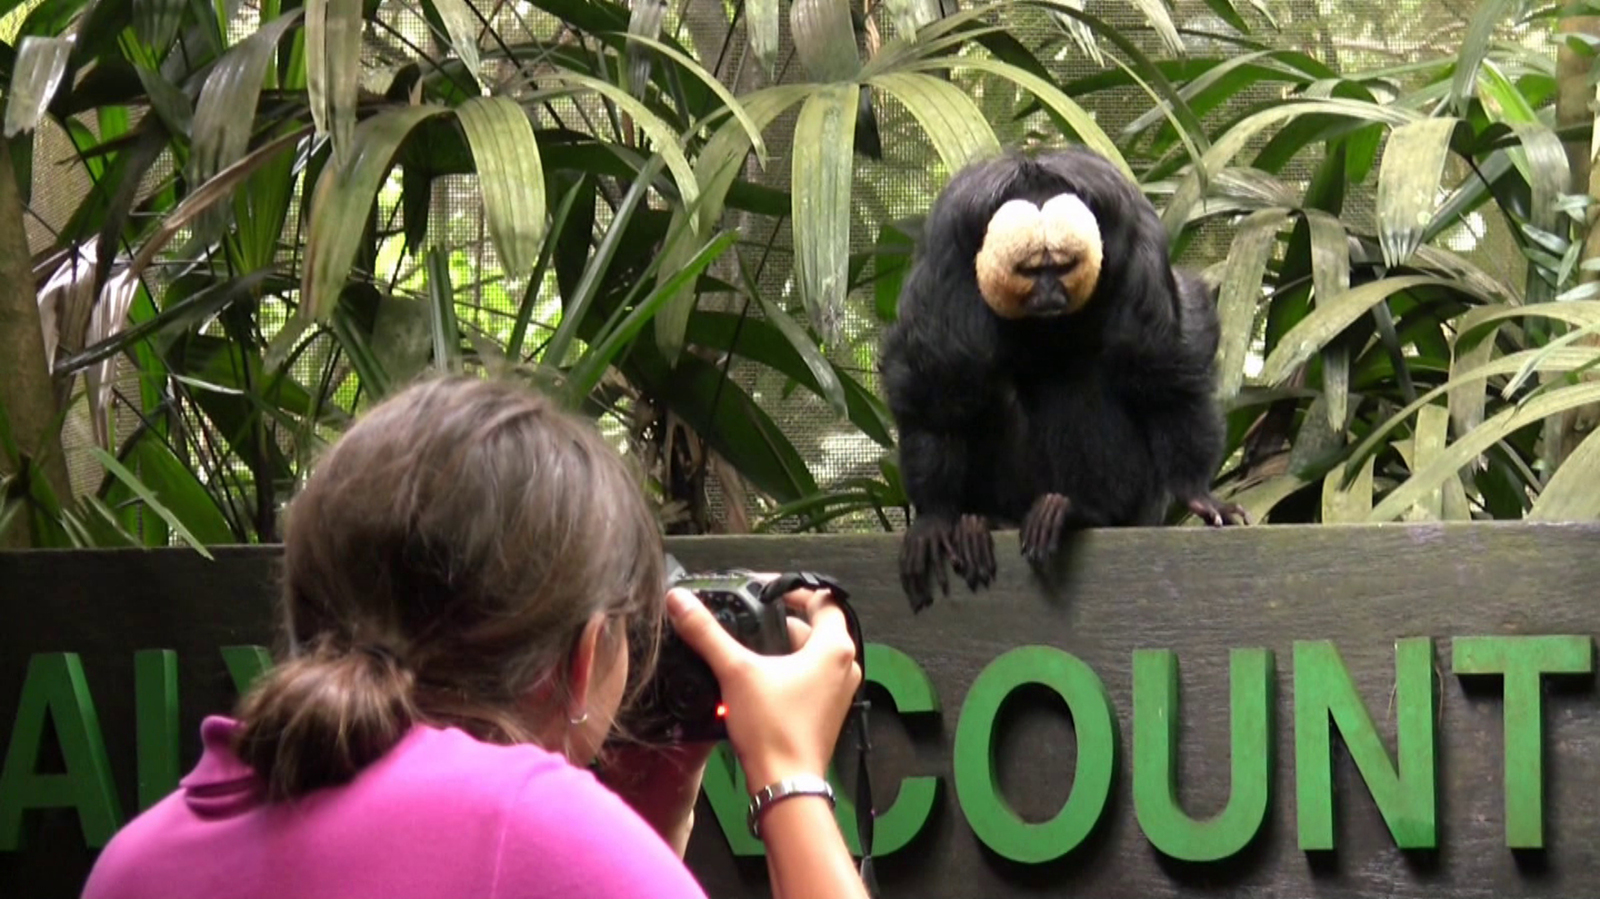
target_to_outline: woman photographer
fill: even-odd
[[[793,654],[765,658],[743,648],[684,590],[663,596],[663,547],[650,510],[623,461],[588,423],[564,413],[540,395],[508,384],[454,376],[414,385],[365,413],[322,459],[290,508],[286,524],[281,615],[291,652],[241,700],[235,717],[203,722],[203,757],[174,793],[125,826],[103,851],[86,886],[85,899],[438,897],[644,899],[704,896],[682,861],[708,747],[601,751],[619,712],[649,671],[630,671],[630,657],[651,661],[664,619],[706,660],[724,689],[730,738],[753,791],[794,778],[823,776],[861,674],[841,611],[824,592],[797,591],[786,598],[810,623],[792,622]],[[825,797],[800,792],[764,807],[758,817],[775,895],[866,896]],[[600,780],[585,768],[600,757]]]

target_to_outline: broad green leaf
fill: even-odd
[[[1508,80],[1492,62],[1485,60],[1479,81],[1485,108],[1492,121],[1503,123],[1512,128],[1520,145],[1507,150],[1507,154],[1531,189],[1529,216],[1533,227],[1552,232],[1559,226],[1562,216],[1557,201],[1570,182],[1569,161],[1560,138],[1530,105],[1517,85]],[[1529,295],[1529,302],[1539,302],[1549,298],[1545,295]]]
[[[302,323],[327,322],[349,273],[378,191],[401,142],[426,118],[447,111],[443,106],[427,105],[392,108],[361,122],[352,135],[348,161],[329,164],[318,178],[311,202],[310,225],[306,246],[300,302],[296,316]]]
[[[662,21],[667,5],[665,0],[631,0],[631,12],[627,32],[630,38],[655,38],[660,34]],[[647,49],[631,39],[625,49],[627,64],[627,87],[633,96],[643,98],[648,87],[652,60]]]
[[[370,337],[354,314],[348,295],[361,293],[378,294],[377,288],[369,282],[357,282],[341,293],[339,302],[334,303],[327,317],[329,327],[360,380],[360,389],[370,402],[375,402],[387,396],[394,381],[379,360],[372,346]]]
[[[257,106],[267,68],[278,42],[301,13],[296,8],[263,26],[229,50],[207,76],[195,109],[192,132],[193,145],[186,177],[191,186],[201,185],[243,157],[254,129]],[[202,218],[204,228],[221,226],[222,210],[215,210]]]
[[[1304,71],[1278,61],[1290,55],[1284,51],[1264,49],[1227,58],[1194,77],[1184,81],[1178,93],[1200,113],[1204,108],[1218,104],[1242,90],[1264,84],[1267,73],[1282,73],[1278,76],[1293,83],[1304,83],[1307,77]],[[1164,104],[1145,111],[1123,128],[1122,135],[1129,138],[1147,129],[1171,113]],[[1203,96],[1214,98],[1209,102],[1202,101]]]
[[[697,158],[696,169],[703,191],[698,208],[690,210],[675,209],[657,278],[663,280],[695,254],[695,247],[690,232],[678,224],[687,215],[698,216],[702,230],[713,228],[722,215],[725,197],[744,167],[744,161],[752,146],[749,133],[741,122],[727,121],[715,132]],[[692,283],[683,287],[655,316],[656,342],[669,365],[675,365],[682,347],[685,328],[698,298]],[[742,100],[742,106],[759,134],[784,111],[805,98],[811,91],[810,85],[776,85],[756,92]]]
[[[1326,410],[1326,398],[1319,395],[1314,397],[1303,415],[1290,443],[1286,467],[1288,471],[1309,482],[1321,476],[1326,468],[1330,466],[1330,460],[1345,444],[1344,429],[1330,423]]]
[[[431,246],[426,255],[427,283],[433,351],[433,363],[436,371],[453,372],[460,370],[460,335],[456,315],[456,300],[451,282],[448,251],[440,245]]]
[[[762,133],[764,126],[758,124],[745,107],[746,101],[742,102],[714,75],[688,55],[658,39],[635,35],[629,35],[630,42],[647,46],[677,62],[683,70],[694,75],[722,102],[710,119],[728,112],[743,126],[748,141],[755,152],[760,166],[765,168],[768,158],[768,151]]]
[[[1102,155],[1136,184],[1139,180],[1116,145],[1096,123],[1091,115],[1053,84],[1022,69],[996,60],[977,56],[920,61],[906,65],[906,70],[919,71],[954,69],[973,69],[1008,80],[1032,94],[1043,104],[1056,112],[1074,132],[1071,136]]]
[[[235,264],[239,271],[253,271],[272,264],[278,257],[291,204],[300,194],[295,154],[283,153],[272,157],[252,173],[233,197],[234,217],[233,243],[238,260]],[[279,126],[280,133],[299,129],[291,122]]]
[[[480,90],[487,94],[487,87],[481,76],[481,62],[478,39],[481,23],[472,9],[468,0],[422,0],[434,7],[445,27],[451,46]]]
[[[1533,358],[1523,365],[1501,391],[1502,396],[1508,398],[1522,387],[1544,361],[1548,355],[1560,349],[1585,340],[1600,331],[1600,319],[1565,333],[1539,348]],[[1600,353],[1600,349],[1596,349],[1595,353]]]
[[[809,370],[817,392],[839,416],[849,416],[848,401],[838,374],[807,333],[791,315],[770,298],[767,291],[763,290],[741,258],[740,271],[745,283],[746,293],[759,303],[765,320],[781,333]]]
[[[658,287],[643,301],[634,307],[618,325],[603,335],[575,366],[566,386],[569,402],[574,403],[589,395],[624,347],[628,345],[656,312],[676,291],[682,282],[692,283],[713,262],[735,243],[738,236],[736,232],[724,231],[713,237],[687,265],[673,273],[673,277]]]
[[[1251,30],[1247,22],[1239,13],[1230,0],[1205,0],[1207,7],[1226,22],[1230,26],[1242,34],[1250,34]],[[1265,12],[1265,4],[1258,0],[1254,0],[1254,5],[1261,9],[1266,17],[1271,21],[1271,16]]]
[[[1104,54],[1093,31],[1086,22],[1068,15],[1061,11],[1052,9],[1047,11],[1054,23],[1060,28],[1085,56],[1091,65],[1097,68],[1105,66]],[[1080,12],[1085,10],[1087,0],[1059,0],[1062,4]]]
[[[826,346],[833,344],[838,337],[847,293],[854,155],[852,149],[860,85],[841,82],[818,89],[802,105],[795,128],[792,167],[793,235],[798,291],[812,321]]]
[[[695,206],[700,190],[699,183],[683,149],[683,139],[668,123],[641,102],[617,86],[603,80],[569,71],[556,71],[543,76],[553,81],[568,82],[600,94],[626,112],[653,142],[655,151],[664,158],[667,168],[672,172],[684,206]],[[699,234],[701,223],[692,218],[689,223],[692,231]]]
[[[900,227],[892,223],[886,223],[881,227],[874,254],[874,277],[873,281],[875,311],[879,320],[886,323],[897,319],[899,297],[905,276],[909,269],[915,250],[914,238]]]
[[[1430,403],[1418,409],[1415,433],[1410,443],[1410,452],[1406,462],[1412,471],[1423,470],[1444,452],[1448,444],[1449,412],[1444,405]],[[1471,518],[1463,483],[1458,476],[1447,478],[1437,487],[1427,492],[1407,513],[1408,519],[1423,521],[1459,520]]]
[[[947,81],[923,74],[908,72],[892,72],[873,77],[870,82],[896,97],[916,119],[931,141],[948,171],[953,173],[975,160],[1000,154],[1000,143],[977,105],[966,92]]]
[[[133,29],[138,36],[160,59],[175,40],[188,0],[132,0]]]
[[[791,34],[796,54],[813,82],[836,82],[854,78],[861,72],[861,61],[848,0],[792,0],[790,11]]]
[[[1379,237],[1386,265],[1392,267],[1405,265],[1422,241],[1422,236],[1433,220],[1442,177],[1452,138],[1460,121],[1454,118],[1430,118],[1402,125],[1391,132],[1383,154],[1377,189],[1377,214]]]
[[[780,37],[780,10],[778,0],[746,0],[744,5],[746,37],[751,51],[769,80],[775,80],[777,72],[776,66]]]
[[[653,156],[639,173],[628,192],[617,206],[605,233],[585,268],[572,296],[563,298],[564,307],[559,325],[545,347],[542,358],[551,367],[565,366],[567,353],[589,311],[604,276],[622,242],[622,238],[636,211],[643,202],[651,183],[661,168],[662,156]]]
[[[217,202],[225,200],[238,185],[267,163],[296,144],[310,131],[308,127],[285,134],[258,148],[191,192],[177,207],[163,217],[154,232],[145,239],[138,254],[128,267],[128,278],[138,278],[145,269],[175,236]]]
[[[546,197],[543,166],[532,125],[524,109],[505,96],[471,98],[454,110],[467,136],[477,169],[489,231],[506,274],[517,279],[527,277],[535,265],[545,237]]]
[[[68,374],[121,353],[138,342],[162,334],[179,332],[207,322],[234,303],[252,297],[276,272],[269,268],[211,285],[176,302],[169,302],[157,315],[90,345],[81,350],[55,362],[53,372],[58,375]]]
[[[1309,208],[1304,210],[1309,231],[1314,295],[1318,304],[1338,297],[1349,289],[1351,267],[1347,234],[1341,221],[1324,209]],[[1350,358],[1348,345],[1336,339],[1323,353],[1323,388],[1329,424],[1342,433],[1345,427],[1349,410]]]
[[[97,446],[90,445],[89,450],[106,469],[144,502],[146,506],[201,555],[209,560],[215,559],[202,543],[189,529],[182,520],[176,516],[131,472],[114,456]]]
[[[1245,362],[1254,333],[1258,307],[1262,302],[1263,277],[1274,247],[1277,233],[1291,218],[1289,211],[1281,208],[1267,208],[1254,213],[1245,219],[1236,232],[1224,265],[1218,301],[1221,336],[1218,354],[1220,381],[1218,396],[1225,401],[1238,393],[1245,378]]]
[[[1270,520],[1270,514],[1273,508],[1298,491],[1311,483],[1294,474],[1282,474],[1270,478],[1262,482],[1232,493],[1225,498],[1242,506],[1253,523],[1264,523]],[[1194,519],[1192,515],[1186,520]]]
[[[784,375],[825,400],[825,392],[807,361],[801,357],[793,342],[780,331],[774,319],[747,317],[734,312],[714,312],[699,310],[691,318],[686,334],[687,341],[716,353],[733,354]],[[893,422],[881,398],[852,378],[848,373],[829,363],[845,394],[850,420],[868,437],[886,450],[894,447]],[[796,320],[791,316],[784,316],[791,324]]]
[[[1600,517],[1600,431],[1593,431],[1568,455],[1545,486],[1524,519],[1528,521],[1577,521],[1590,520]]]
[[[886,9],[896,28],[898,39],[915,44],[920,29],[942,18],[942,9],[939,0],[886,0]]]
[[[1481,0],[1476,7],[1461,45],[1454,54],[1455,69],[1449,93],[1449,105],[1457,115],[1466,116],[1470,111],[1468,105],[1480,67],[1487,55],[1495,30],[1519,4],[1519,0]]]
[[[1144,51],[1123,29],[1086,12],[1078,5],[1065,3],[1061,0],[1024,0],[1026,5],[1042,7],[1086,24],[1095,32],[1121,50],[1128,61],[1112,58],[1129,74],[1138,73],[1137,81],[1156,104],[1170,104],[1170,112],[1178,124],[1178,132],[1203,146],[1207,143],[1206,129],[1156,63]]]
[[[318,136],[331,136],[336,164],[345,165],[350,163],[353,146],[360,73],[363,0],[306,0],[304,36],[308,98]]]
[[[200,545],[222,545],[236,542],[235,535],[215,498],[198,479],[194,471],[174,454],[172,448],[151,431],[145,431],[127,455],[130,465],[136,466],[138,479],[177,518],[183,521]]]
[[[1523,404],[1511,406],[1498,413],[1473,430],[1462,435],[1430,463],[1401,484],[1380,502],[1368,517],[1369,522],[1392,521],[1491,446],[1507,438],[1518,430],[1554,414],[1600,402],[1600,383],[1586,383],[1554,390]]]
[[[22,38],[4,100],[6,107],[3,136],[8,139],[22,132],[31,131],[37,127],[64,76],[73,41],[70,36],[49,38],[30,35]]]
[[[1170,233],[1174,233],[1172,223],[1186,220],[1191,207],[1200,200],[1205,184],[1258,136],[1270,127],[1307,115],[1322,114],[1350,120],[1385,124],[1393,128],[1421,118],[1418,114],[1378,104],[1339,99],[1325,99],[1294,102],[1273,106],[1251,114],[1228,129],[1204,154],[1200,161],[1183,180],[1163,214]]]
[[[193,113],[188,96],[157,69],[134,63],[134,69],[152,109],[171,134],[181,135],[190,133],[193,127]]]
[[[128,311],[139,291],[143,290],[143,281],[129,276],[126,268],[106,280],[89,321],[84,340],[92,345],[113,339],[126,328]],[[115,359],[107,358],[89,365],[85,374],[85,388],[93,432],[99,445],[108,449],[116,446],[114,393],[115,389]]]
[[[1482,363],[1473,367],[1452,372],[1448,381],[1428,391],[1372,429],[1352,451],[1346,465],[1345,478],[1350,476],[1351,468],[1376,452],[1387,435],[1438,397],[1449,393],[1452,415],[1458,392],[1476,393],[1481,396],[1485,391],[1484,382],[1491,377],[1503,376],[1515,371],[1534,355],[1536,351],[1527,350]],[[1547,356],[1540,365],[1540,370],[1554,372],[1572,371],[1593,358],[1592,353],[1570,348]],[[1458,431],[1471,430],[1458,427]]]
[[[782,504],[816,492],[818,488],[803,458],[769,413],[736,382],[724,376],[723,366],[692,353],[683,355],[675,369],[669,371],[652,346],[636,344],[625,363],[632,379],[642,384],[702,436],[715,452],[733,464],[752,484]]]
[[[1182,55],[1187,51],[1180,35],[1163,0],[1132,0],[1132,4],[1143,14],[1168,51],[1173,54]]]
[[[1424,287],[1442,287],[1468,293],[1458,281],[1430,276],[1416,275],[1391,277],[1368,283],[1352,289],[1325,303],[1318,303],[1314,310],[1287,332],[1268,356],[1263,366],[1262,379],[1267,384],[1280,384],[1297,367],[1323,348],[1358,318],[1365,314],[1376,304],[1404,291]]]
[[[1530,306],[1511,304],[1496,304],[1470,310],[1458,319],[1451,369],[1452,382],[1464,371],[1477,368],[1487,362],[1494,349],[1494,336],[1507,320],[1546,319],[1579,328],[1600,322],[1600,301],[1574,301],[1563,303],[1542,303]],[[1477,427],[1482,422],[1486,401],[1485,393],[1478,388],[1451,391],[1449,406],[1458,432],[1464,433]],[[1535,363],[1542,369],[1543,361]]]
[[[1323,524],[1352,523],[1364,521],[1372,509],[1374,467],[1377,459],[1376,455],[1368,457],[1356,479],[1347,488],[1340,486],[1342,469],[1335,467],[1323,479],[1321,520]]]
[[[586,197],[593,205],[593,195],[585,190],[585,180],[580,180],[567,190],[559,202],[552,216],[551,228],[544,241],[533,273],[527,283],[510,336],[505,345],[505,354],[510,359],[521,360],[526,334],[548,273],[552,257],[560,242],[549,235],[567,233],[567,222],[580,196]]]

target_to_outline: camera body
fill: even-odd
[[[720,685],[710,667],[676,632],[670,622],[664,622],[655,672],[622,722],[629,738],[656,745],[721,741],[727,737]],[[773,592],[753,573],[743,569],[689,574],[669,554],[667,588],[684,588],[694,593],[726,631],[748,649],[764,655],[779,655],[791,652],[786,611],[781,592]]]

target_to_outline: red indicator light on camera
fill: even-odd
[[[728,709],[726,703],[719,703],[716,709],[716,715],[719,719],[726,718]]]

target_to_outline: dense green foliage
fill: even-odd
[[[900,506],[892,423],[873,387],[835,359],[849,308],[891,318],[912,224],[870,220],[869,251],[859,251],[860,161],[885,139],[918,142],[946,172],[1020,132],[1088,143],[1115,159],[1162,207],[1176,252],[1216,256],[1232,454],[1217,487],[1270,522],[1594,516],[1600,508],[1600,444],[1580,427],[1600,388],[1582,375],[1599,358],[1600,306],[1585,245],[1588,221],[1587,155],[1595,114],[1556,118],[1561,90],[1592,102],[1592,38],[1572,35],[1566,70],[1526,38],[1557,29],[1557,12],[1483,0],[1456,51],[1385,70],[1310,56],[1264,13],[1207,0],[1218,25],[1201,40],[1162,3],[1138,3],[1139,28],[1115,27],[1063,0],[1000,0],[941,17],[938,2],[899,0],[867,19],[839,0],[733,4],[721,47],[698,47],[664,24],[664,4],[535,0],[513,30],[478,0],[263,0],[240,35],[211,3],[0,0],[6,138],[26,197],[39,123],[61,126],[96,183],[35,262],[36,284],[7,284],[12,304],[40,299],[61,412],[87,403],[105,479],[80,498],[63,497],[0,425],[0,524],[27,522],[36,545],[219,543],[277,539],[276,514],[309,460],[362,407],[422,371],[478,368],[525,377],[621,433],[675,530],[823,525],[849,514],[890,526],[886,510]],[[726,372],[734,357],[817,399],[884,452],[878,476],[821,485],[783,422]],[[438,188],[462,176],[476,187],[493,258],[479,266],[455,242]],[[794,236],[792,292],[761,287],[772,250],[740,227],[786,219]],[[1503,230],[1522,254],[1490,271],[1454,246],[1472,220]],[[760,496],[766,519],[711,521],[704,478]],[[1123,126],[1106,129],[1089,110],[1132,89],[1146,105]],[[1051,67],[1062,52],[1104,60],[1100,75],[1066,82]],[[735,33],[761,78],[729,77]],[[761,176],[765,161],[788,155],[787,191]],[[376,43],[394,54],[375,80],[362,55]],[[1032,47],[999,23],[1044,22]],[[433,40],[418,45],[397,22],[420,16]],[[780,12],[788,17],[793,58],[780,56]],[[891,107],[916,127],[880,133]],[[472,281],[485,299],[468,310],[460,289]],[[1373,214],[1352,208],[1376,189]]]

